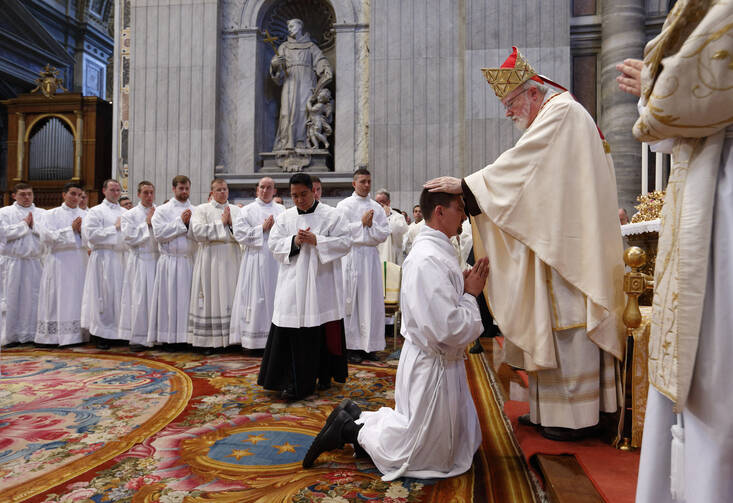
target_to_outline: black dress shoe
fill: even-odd
[[[359,418],[362,412],[359,406],[349,398],[344,398],[337,406],[334,410],[345,410],[354,420]]]
[[[303,468],[310,468],[321,453],[344,447],[344,442],[342,436],[342,431],[344,426],[349,422],[353,422],[351,416],[344,410],[340,410],[336,407],[327,420],[323,428],[316,437],[311,445],[304,458],[302,464]]]
[[[359,364],[363,362],[363,358],[358,352],[354,351],[348,351],[348,359],[349,363]]]
[[[331,386],[331,384],[330,379],[327,381],[320,381],[319,379],[318,386],[318,390],[322,390],[321,391],[329,389]]]
[[[145,346],[141,344],[131,344],[128,349],[132,352],[141,352],[150,349]]]
[[[281,391],[281,397],[283,400],[290,401],[294,401],[298,398],[296,394],[294,389],[290,387],[286,388]]]
[[[110,344],[103,339],[98,339],[95,344],[97,349],[100,349],[105,350],[110,349]]]
[[[529,426],[538,426],[537,424],[532,422],[530,418],[530,413],[526,413],[518,417],[518,422],[520,425]]]
[[[374,361],[380,361],[380,360],[376,352],[368,352],[364,351],[363,353],[362,351],[362,356],[363,360]]]
[[[36,348],[43,349],[51,349],[58,348],[58,344],[53,344],[35,343],[36,342],[33,343]]]
[[[353,444],[354,446],[354,456],[358,458],[370,458],[369,454],[360,446],[357,441],[357,443]]]
[[[576,429],[557,427],[550,427],[540,426],[539,430],[542,436],[551,440],[558,441],[569,442],[581,440],[598,434],[599,430],[598,425]]]

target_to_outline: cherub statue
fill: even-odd
[[[307,134],[307,143],[309,148],[319,149],[320,143],[324,144],[326,149],[330,148],[327,138],[334,132],[330,124],[332,119],[333,107],[333,101],[329,90],[326,88],[320,90],[318,93],[311,96],[306,104],[306,109],[308,117],[306,122]]]

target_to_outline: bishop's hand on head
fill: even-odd
[[[431,192],[443,192],[453,194],[461,194],[462,192],[461,179],[446,176],[435,178],[430,180],[424,184],[424,188],[428,189]]]

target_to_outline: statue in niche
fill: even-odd
[[[330,124],[332,119],[333,103],[329,89],[321,89],[317,96],[313,95],[307,102],[306,107],[308,118],[306,123],[308,140],[307,143],[309,148],[320,149],[320,143],[323,143],[325,150],[329,148],[328,136],[332,134],[333,130]]]
[[[308,136],[306,124],[308,117],[307,106],[312,97],[318,105],[318,94],[332,81],[333,73],[330,64],[317,45],[310,38],[309,34],[303,32],[303,22],[299,19],[291,19],[287,22],[289,39],[280,45],[270,63],[270,75],[275,83],[282,86],[280,108],[277,132],[273,148],[273,152],[308,148]],[[329,125],[327,130],[321,123],[321,131],[331,130]]]

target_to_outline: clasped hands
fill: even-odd
[[[229,206],[226,206],[223,211],[222,216],[222,221],[223,225],[228,226],[232,226],[232,224],[231,211]]]
[[[308,229],[302,230],[304,229],[299,229],[295,237],[295,242],[296,246],[300,247],[303,243],[307,243],[316,246],[317,242],[315,233],[310,232],[310,227],[306,228]]]
[[[489,265],[488,258],[482,258],[476,262],[473,268],[469,270],[463,271],[464,283],[464,292],[472,295],[476,298],[482,292],[489,274]]]
[[[373,223],[374,211],[375,210],[367,210],[362,216],[361,221],[363,226],[367,227],[371,227]]]

